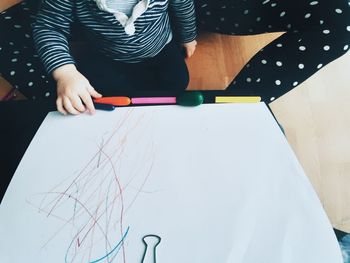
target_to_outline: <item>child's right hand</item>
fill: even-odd
[[[88,80],[79,72],[73,64],[69,64],[61,66],[53,71],[53,77],[57,83],[57,98],[56,103],[58,111],[65,115],[68,113],[75,115],[86,111],[87,110],[91,113],[95,113],[95,110],[92,99],[91,97],[96,98],[102,97],[90,84]]]

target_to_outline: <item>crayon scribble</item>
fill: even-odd
[[[43,249],[48,246],[52,240],[65,233],[67,240],[67,251],[62,257],[66,263],[87,262],[93,263],[102,262],[127,262],[127,252],[124,244],[131,226],[125,227],[124,218],[137,200],[152,172],[155,153],[152,140],[147,133],[137,138],[138,141],[146,142],[147,147],[142,147],[142,152],[138,151],[138,158],[132,166],[125,168],[125,164],[128,157],[124,154],[130,151],[128,139],[138,125],[142,122],[148,123],[144,116],[135,117],[131,108],[122,120],[118,122],[112,132],[106,133],[96,144],[96,152],[81,167],[77,172],[60,182],[47,192],[39,193],[28,198],[28,202],[49,219],[59,221],[59,226],[42,246]]]

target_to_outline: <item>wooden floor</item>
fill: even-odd
[[[350,54],[347,54],[321,70],[311,78],[289,93],[270,104],[276,116],[285,129],[287,138],[290,143],[315,189],[334,227],[345,231],[350,232],[350,111],[349,103],[350,99],[350,77],[349,73],[350,63]],[[225,88],[248,60],[262,47],[281,34],[270,34],[257,36],[241,37],[222,36],[213,34],[201,34],[198,47],[195,56],[188,61],[191,76],[190,89],[221,89]],[[4,94],[5,86],[0,79],[0,94]]]
[[[265,45],[282,34],[281,33],[267,34],[256,36],[246,36],[242,37],[234,36],[225,36],[217,34],[207,33],[202,32],[199,37],[196,51],[193,57],[187,61],[190,71],[190,89],[225,89],[228,85],[250,58]]]
[[[0,12],[7,9],[8,8],[22,1],[23,0],[1,0],[0,3]]]
[[[350,233],[350,108],[349,104],[350,100],[350,53],[349,53],[325,67],[309,79],[292,91],[270,104],[275,115],[284,128],[289,141],[319,197],[334,227]],[[281,34],[269,34],[257,36],[243,37],[222,36],[211,34],[205,34],[200,37],[199,45],[195,55],[188,63],[191,77],[190,89],[222,89],[227,86],[248,60],[262,47]]]
[[[350,99],[350,77],[349,73],[350,65],[350,52],[333,62],[305,82],[298,88],[271,104],[273,111],[286,130],[287,138],[303,166],[306,173],[314,186],[323,205],[334,226],[350,233],[350,109],[349,103]]]

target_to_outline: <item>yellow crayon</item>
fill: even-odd
[[[215,99],[215,103],[257,103],[261,101],[261,97],[257,96],[216,96]]]

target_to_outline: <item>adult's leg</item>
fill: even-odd
[[[42,98],[46,98],[56,94],[54,83],[50,77],[48,77],[38,56],[35,50],[32,38],[32,31],[30,25],[36,12],[36,6],[38,5],[38,1],[25,1],[5,11],[0,14],[0,31],[2,35],[0,39],[0,73],[17,89],[29,99]]]
[[[248,35],[269,32],[287,32],[265,47],[253,57],[237,76],[228,88],[231,92],[239,94],[253,94],[262,96],[263,100],[267,102],[272,101],[294,88],[327,64],[345,53],[349,49],[350,39],[350,23],[348,19],[350,15],[350,8],[347,0],[324,1],[303,0],[296,3],[286,0],[281,1],[263,0],[240,1],[216,0],[209,1],[201,0],[197,2],[197,14],[201,27],[207,30],[225,34]]]

